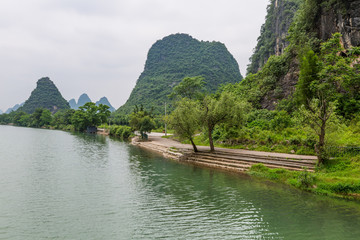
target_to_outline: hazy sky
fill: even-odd
[[[57,86],[65,99],[77,98],[83,93],[87,93],[92,100],[96,101],[105,95],[116,109],[124,104],[144,67],[148,50],[157,40],[174,33],[187,33],[199,40],[210,41],[218,41],[223,42],[239,64],[241,73],[245,75],[248,61],[260,32],[260,27],[264,22],[268,0],[112,0],[1,0],[0,17],[0,109],[4,111],[9,107],[26,100],[36,85],[36,80],[47,75]]]

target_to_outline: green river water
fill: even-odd
[[[107,137],[72,133],[50,130],[0,126],[0,239],[170,239],[341,239],[360,239],[360,203],[312,195],[282,185],[255,179],[242,174],[229,173],[177,163],[155,154]]]

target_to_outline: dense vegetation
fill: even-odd
[[[18,126],[28,127],[43,128],[49,128],[65,130],[80,131],[85,131],[89,127],[98,126],[106,122],[110,114],[109,107],[101,104],[97,106],[93,102],[87,103],[78,110],[69,109],[65,110],[60,110],[53,114],[47,109],[41,108],[37,108],[31,115],[25,112],[20,110],[9,114],[4,114],[0,115],[0,124],[12,124]]]
[[[142,104],[145,108],[149,109],[153,108],[155,113],[163,113],[164,103],[169,101],[168,96],[172,91],[172,88],[178,84],[184,77],[202,76],[206,81],[205,89],[210,92],[215,92],[219,85],[227,83],[235,83],[241,81],[242,77],[239,71],[239,67],[236,61],[223,44],[218,42],[207,42],[199,41],[186,34],[175,34],[158,41],[153,45],[149,51],[144,71],[140,76],[134,89],[125,105],[120,108],[118,112],[129,114],[133,110],[134,106]]]
[[[42,108],[47,109],[53,113],[57,112],[61,109],[70,109],[68,102],[64,99],[59,91],[53,82],[47,77],[38,80],[36,88],[32,92],[29,98],[22,107],[19,108],[18,111],[22,111],[28,113],[33,113],[38,108]]]

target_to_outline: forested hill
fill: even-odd
[[[219,85],[227,83],[235,83],[242,80],[238,64],[234,58],[223,44],[219,42],[209,42],[199,41],[186,34],[174,34],[157,41],[149,50],[144,70],[137,81],[136,85],[126,103],[116,111],[126,113],[132,112],[134,105],[142,105],[149,110],[152,106],[156,112],[162,111],[165,101],[169,101],[168,96],[171,92],[173,87],[177,85],[184,77],[203,76],[206,83],[205,88],[211,92],[215,92]]]
[[[247,69],[247,73],[256,73],[267,61],[271,55],[281,55],[289,44],[287,40],[288,32],[290,26],[293,21],[294,16],[296,12],[300,7],[300,5],[304,0],[271,0],[271,1],[267,8],[267,12],[266,19],[265,23],[261,26],[261,31],[256,47],[254,48],[254,52],[250,59],[250,63]]]
[[[59,91],[55,85],[48,77],[44,77],[37,81],[37,86],[32,92],[29,98],[22,107],[19,108],[18,111],[23,111],[27,113],[32,113],[38,108],[44,108],[49,110],[53,113],[61,109],[70,109],[68,102],[64,99]]]

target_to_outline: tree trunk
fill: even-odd
[[[191,143],[193,147],[194,152],[198,152],[198,150],[195,144],[196,143],[194,143],[192,138],[190,138]]]
[[[210,127],[208,127],[208,134],[210,147],[210,151],[213,152],[215,151],[213,140],[212,135],[212,128]]]
[[[320,165],[324,163],[326,157],[325,154],[325,137],[326,121],[324,120],[322,120],[321,128],[320,129],[319,142],[317,147],[317,151],[318,163]]]

